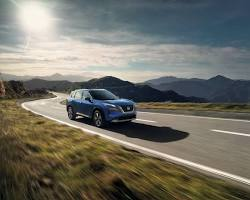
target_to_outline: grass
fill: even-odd
[[[66,105],[66,98],[64,101],[63,99],[60,103],[60,104],[65,105]]]
[[[145,109],[158,109],[175,110],[179,110],[198,111],[210,111],[229,112],[235,112],[250,113],[250,104],[243,104],[223,103],[163,103],[155,102],[152,102],[148,103],[138,103],[137,106],[138,108]]]
[[[18,103],[14,100],[0,100],[0,199],[118,199],[161,199],[176,200],[195,199],[199,200],[204,199],[208,199],[223,200],[228,199],[236,200],[243,199],[250,199],[250,192],[219,179],[213,178],[180,166],[167,162],[163,160],[154,158],[112,143],[98,137],[84,133],[80,130],[63,125],[57,123],[22,109]]]

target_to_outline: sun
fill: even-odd
[[[49,31],[52,25],[52,18],[49,12],[45,7],[40,4],[33,2],[31,3],[27,3],[23,5],[20,5],[20,10],[19,17],[22,25],[25,30],[30,33],[40,33]]]

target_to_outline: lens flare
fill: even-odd
[[[39,33],[46,32],[50,30],[52,26],[52,18],[48,10],[48,9],[37,3],[27,3],[23,5],[20,5],[20,13],[19,17],[22,25],[25,30],[30,33]]]

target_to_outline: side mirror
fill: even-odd
[[[86,97],[85,100],[91,102],[92,102],[92,99],[90,97]]]

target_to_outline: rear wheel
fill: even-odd
[[[102,113],[98,110],[95,110],[93,114],[93,122],[96,127],[103,127],[105,124],[105,120]]]
[[[67,110],[68,112],[68,118],[71,120],[75,120],[76,119],[76,115],[72,107],[70,105]]]

